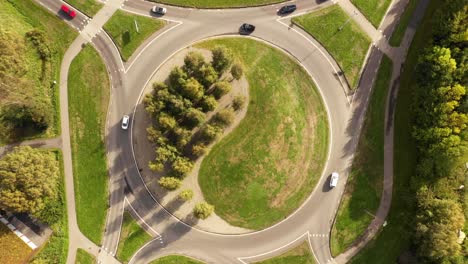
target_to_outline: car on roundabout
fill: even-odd
[[[127,130],[128,128],[130,119],[128,115],[124,115],[122,119],[122,122],[121,127],[123,130]]]
[[[297,6],[295,5],[287,5],[282,7],[278,10],[278,14],[281,15],[285,15],[289,14],[293,12],[297,9]]]
[[[154,14],[163,15],[165,15],[167,13],[167,9],[166,8],[157,6],[153,6],[151,10]]]
[[[255,26],[251,24],[245,23],[243,24],[242,24],[239,30],[239,33],[242,35],[248,35],[252,33],[255,29]]]
[[[333,172],[331,175],[330,182],[329,186],[331,187],[329,188],[333,188],[337,186],[339,178],[339,174],[337,172]]]

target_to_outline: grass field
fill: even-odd
[[[286,55],[271,47],[253,40],[234,38],[228,38],[204,42],[198,47],[211,48],[217,45],[223,45],[232,50],[235,58],[245,66],[245,71],[249,84],[249,92],[250,100],[246,116],[232,132],[215,145],[203,161],[199,173],[199,182],[206,200],[215,206],[216,213],[230,224],[252,229],[259,229],[267,227],[285,218],[297,208],[312,191],[321,175],[327,154],[328,144],[328,121],[322,100],[312,80],[300,66]]]
[[[351,0],[351,1],[366,17],[376,28],[378,28],[388,8],[391,3],[391,0]]]
[[[60,150],[53,150],[60,164],[60,169],[61,175],[59,183],[58,199],[54,202],[53,206],[58,209],[55,213],[61,217],[58,217],[58,221],[50,225],[53,231],[52,235],[46,243],[34,257],[31,263],[36,264],[48,263],[65,264],[66,262],[68,251],[68,226],[67,209],[64,178],[63,159],[62,154]]]
[[[0,1],[0,25],[8,25],[3,29],[7,29],[23,38],[26,32],[36,29],[47,33],[47,47],[52,51],[49,61],[42,61],[39,56],[37,50],[30,41],[26,41],[26,52],[21,55],[24,55],[27,73],[22,78],[34,87],[32,96],[42,98],[48,102],[53,113],[52,124],[48,129],[41,133],[36,131],[16,130],[9,129],[4,122],[0,122],[0,145],[23,140],[41,137],[53,137],[60,134],[59,108],[58,91],[59,84],[52,86],[53,80],[59,80],[60,65],[65,51],[73,40],[78,35],[72,28],[68,27],[65,23],[32,0],[9,0],[5,1]]]
[[[90,240],[99,245],[101,241],[108,206],[107,195],[107,172],[104,139],[104,131],[109,95],[109,81],[107,71],[99,55],[89,44],[74,59],[70,67],[68,80],[69,88],[68,95],[73,165],[77,215],[79,228]]]
[[[63,0],[68,3],[83,13],[90,17],[93,17],[103,6],[104,5],[97,0]]]
[[[90,254],[86,251],[80,248],[77,250],[76,261],[75,259],[75,264],[95,264],[96,262],[95,257]]]
[[[389,43],[391,46],[398,47],[403,39],[405,33],[411,19],[411,17],[417,5],[418,1],[416,0],[410,0],[403,13],[395,29],[392,34],[391,39],[390,37]]]
[[[337,5],[336,5],[311,13],[293,18],[293,22],[297,24],[303,28],[323,45],[334,58],[341,68],[350,85],[351,89],[355,89],[358,84],[360,71],[363,64],[366,54],[371,43],[370,39],[354,21],[350,20],[348,15]]]
[[[152,238],[145,230],[141,228],[128,212],[125,212],[123,216],[123,220],[119,243],[117,253],[117,258],[124,263],[128,263],[128,262],[136,251]]]
[[[303,242],[302,244],[292,249],[285,253],[273,258],[259,262],[254,263],[261,264],[314,264],[316,263],[312,254],[309,246],[307,242]]]
[[[152,34],[162,28],[165,24],[165,22],[161,20],[132,14],[119,10],[117,10],[108,22],[103,27],[112,38],[118,47],[120,51],[121,56],[124,61],[127,61],[138,47]],[[135,26],[135,25],[135,20],[138,26],[138,33]]]
[[[163,3],[173,5],[190,7],[205,8],[220,8],[239,7],[256,6],[261,5],[265,5],[275,3],[285,2],[287,0],[149,0],[158,3]]]
[[[202,264],[204,263],[188,257],[177,255],[172,255],[170,256],[166,256],[156,260],[153,261],[149,264]]]
[[[379,205],[383,184],[384,162],[384,126],[386,102],[387,95],[389,90],[390,80],[392,73],[392,62],[388,57],[384,55],[378,73],[369,104],[366,117],[358,146],[346,187],[338,212],[337,218],[332,230],[331,243],[331,251],[333,256],[336,256],[343,251],[360,236],[370,223]]]
[[[24,263],[28,260],[32,253],[32,249],[11,231],[7,226],[0,222],[0,254],[2,263],[19,264]]]
[[[415,212],[415,193],[409,188],[411,177],[415,173],[416,155],[416,146],[414,141],[411,136],[412,127],[410,121],[410,106],[412,102],[412,91],[414,83],[414,69],[420,53],[428,43],[428,39],[431,33],[431,27],[429,22],[434,10],[439,7],[436,1],[432,1],[429,5],[424,18],[419,27],[414,38],[406,60],[401,78],[401,85],[399,90],[396,108],[394,144],[394,179],[392,204],[389,215],[387,219],[388,224],[368,246],[352,259],[350,263],[359,264],[373,263],[390,264],[395,263],[398,257],[404,250],[408,250],[410,245],[410,234],[414,228],[410,225],[413,223]]]

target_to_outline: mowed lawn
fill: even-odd
[[[384,55],[377,76],[369,104],[366,117],[351,171],[332,232],[331,241],[331,251],[333,256],[336,256],[343,251],[360,236],[370,223],[379,205],[383,184],[384,162],[384,131],[386,100],[389,88],[392,71],[392,62],[388,57]]]
[[[204,48],[212,48],[217,45],[223,45],[232,50],[236,59],[244,65],[249,85],[249,104],[246,116],[234,130],[213,147],[202,163],[199,173],[199,182],[205,199],[215,206],[215,213],[231,224],[251,229],[261,229],[272,225],[285,218],[295,210],[312,191],[321,175],[327,154],[328,140],[328,126],[327,115],[321,98],[312,80],[302,68],[288,56],[274,48],[250,39],[228,38],[204,42],[196,46]]]
[[[141,228],[128,212],[125,212],[123,216],[123,220],[119,243],[117,253],[117,258],[124,263],[128,263],[128,262],[136,251],[152,238],[145,230]]]
[[[238,7],[242,7],[255,6],[271,4],[276,3],[284,2],[287,0],[149,0],[158,3],[163,3],[173,5],[189,7],[206,8],[219,8]]]
[[[314,264],[316,263],[312,254],[308,242],[303,242],[302,244],[276,257],[266,260],[259,262],[254,262],[257,264]]]
[[[90,240],[99,245],[101,241],[108,204],[107,203],[107,171],[104,138],[104,131],[109,95],[109,81],[107,71],[99,55],[89,44],[75,58],[71,64],[68,79],[68,94],[72,152],[77,215],[79,228]]]
[[[415,142],[411,135],[412,131],[410,108],[413,101],[414,70],[418,60],[418,56],[427,44],[431,33],[431,23],[430,19],[435,9],[439,8],[438,2],[432,1],[429,5],[414,38],[404,65],[404,70],[401,76],[400,85],[395,112],[394,149],[394,169],[393,192],[391,209],[387,218],[387,224],[373,240],[350,261],[350,263],[357,264],[377,263],[386,264],[394,264],[400,255],[406,250],[410,250],[411,239],[411,233],[414,229],[414,221],[416,200],[414,191],[410,187],[411,178],[415,173],[415,167],[417,154]]]
[[[391,0],[351,0],[351,1],[364,15],[376,28],[378,28],[390,4],[391,4]]]
[[[95,264],[96,262],[95,257],[86,251],[80,248],[77,250],[76,261],[75,259],[75,264]]]
[[[179,255],[169,255],[171,256],[166,256],[153,261],[149,264],[202,264],[205,262],[201,262],[197,260],[187,257]]]
[[[50,104],[50,110],[53,114],[51,127],[41,133],[22,129],[13,130],[8,127],[4,122],[0,122],[0,145],[28,139],[43,137],[53,137],[60,134],[59,103],[58,96],[59,78],[60,66],[64,53],[73,40],[78,34],[62,20],[49,12],[33,0],[7,0],[5,1],[0,1],[0,23],[4,29],[8,30],[23,39],[26,33],[34,29],[45,32],[47,37],[47,46],[51,51],[51,55],[48,61],[41,60],[38,54],[37,48],[29,41],[25,41],[26,52],[20,55],[25,57],[26,73],[22,78],[34,87],[32,96],[41,98]],[[57,83],[55,87],[51,83],[57,79]]]
[[[103,6],[103,4],[97,0],[63,0],[66,2],[70,4],[73,8],[77,9],[83,13],[90,17],[93,17]]]
[[[32,249],[11,231],[7,226],[0,222],[0,254],[2,263],[17,264],[27,263],[25,262],[31,257]]]
[[[335,59],[341,68],[352,89],[356,88],[358,84],[360,71],[365,59],[366,54],[371,43],[371,40],[353,20],[347,20],[351,18],[337,5],[336,5],[311,13],[293,18],[292,21],[300,26],[322,44]]]
[[[162,28],[166,24],[163,20],[136,15],[119,10],[117,10],[108,22],[103,27],[112,38],[118,47],[123,60],[127,61],[138,47],[152,34]],[[138,33],[135,23],[136,20],[138,28]]]

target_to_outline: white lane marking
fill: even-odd
[[[311,251],[314,258],[316,262],[320,264],[320,263],[317,257],[314,252],[310,239],[311,235],[310,237],[310,234],[309,234],[307,239],[310,251]]]
[[[153,233],[157,235],[156,239],[161,239],[161,235],[148,224],[146,222],[137,212],[133,207],[129,201],[128,200],[126,196],[125,195],[124,202],[126,202],[137,216]]]

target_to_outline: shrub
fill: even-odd
[[[221,82],[217,82],[213,87],[212,93],[215,98],[218,99],[222,97],[224,95],[230,92],[231,88],[232,88],[230,84],[227,82],[223,81]]]
[[[176,138],[176,141],[177,147],[180,151],[181,150],[190,142],[192,134],[191,131],[187,130],[188,129],[177,127],[179,128],[174,129],[174,134]]]
[[[234,112],[232,108],[227,108],[220,111],[213,116],[213,122],[215,122],[215,123],[225,127],[231,125],[234,120]]]
[[[212,52],[213,58],[212,64],[215,70],[221,75],[227,70],[232,63],[233,57],[232,53],[230,50],[223,46],[218,46],[214,48]]]
[[[184,64],[183,69],[187,74],[190,77],[194,77],[198,79],[201,77],[200,71],[203,65],[207,64],[206,63],[202,54],[198,52],[192,51],[187,54],[184,59]]]
[[[206,90],[207,89],[212,85],[212,84],[216,82],[218,78],[218,74],[214,68],[210,65],[204,65],[200,70],[201,78],[199,81],[202,83]]]
[[[162,131],[166,131],[174,129],[177,125],[175,118],[167,114],[163,113],[162,113],[158,119],[158,122],[159,126],[164,130]]]
[[[48,43],[46,34],[42,31],[40,31],[36,29],[33,30],[26,33],[26,38],[31,41],[36,48],[37,48],[40,58],[45,61],[49,60],[51,56],[51,52],[48,46]]]
[[[198,157],[205,154],[207,149],[207,146],[205,144],[201,143],[197,144],[192,146],[192,153],[193,155]]]
[[[181,94],[185,97],[193,101],[197,101],[202,98],[204,94],[204,90],[203,87],[195,78],[191,77],[191,78],[187,80],[183,86],[181,88]]]
[[[207,124],[201,129],[200,134],[201,138],[206,141],[209,142],[211,142],[215,140],[220,137],[223,131],[222,128],[219,127],[214,125]]]
[[[178,196],[181,200],[186,201],[190,201],[193,197],[194,194],[193,191],[194,190],[188,189],[181,191]]]
[[[161,132],[153,127],[154,126],[151,126],[146,129],[147,131],[147,137],[149,141],[153,143],[157,143],[163,136]]]
[[[188,78],[188,76],[186,72],[182,69],[179,67],[174,67],[171,72],[169,76],[169,82],[171,86],[172,89],[176,90],[180,90],[180,89],[185,83]]]
[[[197,109],[193,108],[190,108],[186,114],[185,118],[185,122],[188,127],[192,128],[197,126],[205,121],[205,114],[201,111]]]
[[[233,108],[237,111],[243,108],[245,104],[246,98],[244,96],[238,95],[239,96],[235,96],[232,103]]]
[[[180,179],[173,177],[163,177],[157,182],[161,185],[160,186],[168,190],[173,190],[178,189],[181,185],[182,183]]]
[[[149,167],[151,171],[156,172],[161,172],[164,168],[164,164],[160,161],[152,161],[150,162],[149,163]]]
[[[177,157],[172,165],[172,167],[177,176],[184,178],[192,169],[194,164],[193,163],[193,162],[186,158],[182,157]]]
[[[231,68],[231,75],[232,75],[234,79],[239,80],[242,76],[244,71],[242,65],[238,62],[237,62],[233,64]]]
[[[213,96],[204,96],[201,102],[201,106],[204,112],[212,111],[216,108],[218,104],[216,100]]]
[[[201,202],[203,203],[199,203],[194,207],[194,211],[193,211],[195,216],[200,219],[205,219],[209,217],[212,213],[214,210],[214,206],[205,202]]]

